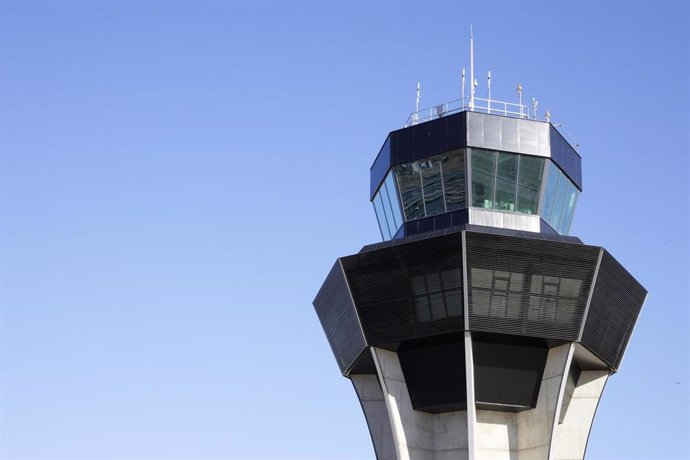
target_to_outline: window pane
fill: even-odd
[[[436,215],[445,212],[445,207],[443,199],[440,170],[440,161],[430,159],[419,162],[422,178],[424,201],[426,216]]]
[[[386,185],[384,182],[381,187],[379,194],[381,197],[383,207],[386,219],[388,223],[389,231],[391,238],[396,234],[398,228],[396,224],[393,216],[389,198]]]
[[[552,213],[548,221],[550,225],[554,230],[558,231],[561,219],[564,203],[569,181],[559,172],[559,176],[560,176],[557,188],[555,193]]]
[[[495,209],[509,211],[515,211],[517,175],[518,156],[513,154],[503,153],[498,153],[498,158],[496,180]]]
[[[446,318],[446,314],[443,296],[441,293],[437,293],[429,295],[429,305],[431,309],[431,315],[433,320]]]
[[[441,272],[442,280],[444,289],[447,289],[455,287],[460,287],[462,280],[462,271],[459,269],[452,269]]]
[[[495,152],[480,151],[473,149],[471,154],[472,182],[472,206],[493,209],[494,174],[495,166]]]
[[[546,183],[546,187],[544,193],[544,201],[542,207],[542,217],[546,222],[550,222],[550,220],[553,209],[555,195],[559,180],[561,176],[559,170],[553,163],[549,162],[548,167]]]
[[[396,173],[400,189],[405,219],[407,221],[424,217],[424,210],[422,198],[421,183],[421,177],[419,169],[416,162],[408,164],[401,165],[396,168]]]
[[[448,316],[459,316],[463,313],[461,291],[457,290],[452,290],[444,293],[445,302]]]
[[[395,184],[393,173],[392,172],[388,174],[385,180],[385,184],[387,189],[392,211],[393,217],[395,222],[396,230],[399,229],[403,222],[401,212],[400,205],[397,192],[397,188]]]
[[[579,192],[575,186],[569,181],[568,182],[569,187],[566,195],[563,212],[559,230],[558,228],[559,233],[564,234],[568,234]]]
[[[539,194],[540,194],[544,160],[541,158],[526,156],[520,156],[517,203],[516,210],[521,213],[536,214],[538,209]]]
[[[445,195],[446,210],[451,211],[465,207],[465,182],[464,159],[464,151],[459,151],[450,153],[442,159],[442,167],[443,183]]]
[[[373,202],[376,215],[381,233],[384,240],[387,240],[391,239],[388,224],[386,220],[384,211],[382,205],[380,194],[381,193],[377,193],[374,198]]]
[[[425,275],[426,282],[427,292],[431,293],[432,292],[441,291],[441,281],[439,272],[433,272]]]

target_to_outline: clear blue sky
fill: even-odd
[[[425,107],[459,97],[459,71],[469,63],[468,30],[474,24],[481,95],[486,70],[493,70],[493,97],[514,100],[517,81],[576,136],[583,156],[584,184],[572,231],[587,243],[606,246],[651,292],[620,370],[610,381],[600,404],[588,450],[588,459],[688,458],[689,374],[688,310],[689,116],[689,8],[685,2],[383,2],[345,2],[7,1],[0,2],[0,120],[2,232],[0,456],[4,458],[374,458],[365,422],[350,382],[341,376],[310,303],[335,259],[381,238],[368,197],[368,169],[388,132],[400,127],[414,107],[415,84],[421,80]]]

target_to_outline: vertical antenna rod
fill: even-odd
[[[473,111],[474,109],[474,94],[475,90],[474,67],[473,34],[473,28],[471,24],[470,45],[470,81],[471,79],[470,86],[470,110]]]
[[[489,69],[487,77],[488,95],[488,101],[487,105],[489,115],[491,112],[491,72]]]
[[[416,108],[415,112],[419,112],[419,107],[420,97],[420,84],[418,81],[416,91]]]

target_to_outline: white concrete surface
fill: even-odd
[[[350,377],[361,404],[367,422],[377,458],[380,460],[395,460],[397,457],[387,409],[382,390],[376,375],[351,375]]]
[[[552,448],[554,460],[570,460],[583,459],[595,413],[609,375],[608,371],[597,370],[595,371],[582,371],[577,383],[570,403],[562,423],[557,426]]]
[[[582,371],[562,423],[558,424],[562,398],[565,390],[565,381],[573,355],[573,345],[565,344],[549,350],[535,408],[516,413],[486,410],[463,411],[435,414],[415,411],[412,407],[397,353],[377,348],[371,348],[378,375],[352,375],[351,378],[366,417],[378,459],[427,460],[461,459],[468,460],[581,460],[584,456],[591,425],[600,397],[609,374],[606,370]],[[468,377],[468,396],[474,396],[474,379]]]

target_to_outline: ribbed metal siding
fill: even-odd
[[[575,341],[578,336],[599,252],[597,247],[551,241],[467,232],[466,242],[467,250],[469,313],[470,330]],[[540,277],[566,278],[571,282],[580,282],[580,287],[577,296],[563,300],[559,296],[533,292],[532,287]],[[482,289],[475,287],[481,284],[479,279],[472,279],[481,270],[522,274],[522,285],[519,290],[509,291],[498,289],[494,286]],[[496,308],[483,306],[484,297],[510,295],[511,299],[504,307]],[[547,304],[551,302],[550,310],[534,306]],[[479,293],[483,296],[480,302]]]
[[[315,309],[341,371],[345,373],[352,365],[356,359],[366,346],[364,336],[361,329],[343,271],[339,261],[336,261],[325,281],[313,302]]]
[[[436,334],[463,330],[464,318],[462,314],[463,306],[460,300],[460,314],[430,321],[421,321],[418,317],[411,280],[417,276],[442,271],[462,268],[461,233],[456,233],[389,247],[348,257],[342,259],[363,328],[368,344],[378,346],[393,344],[404,340],[424,337]]]
[[[647,292],[610,253],[604,251],[585,325],[581,342],[591,351],[613,368],[618,368],[645,299]]]

